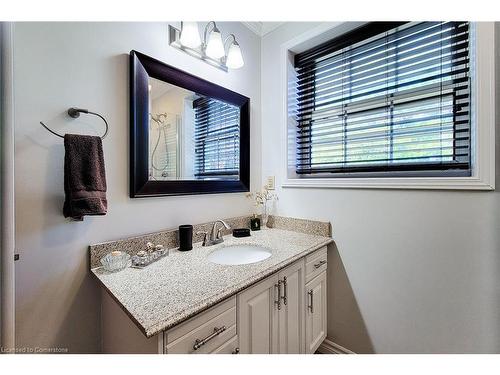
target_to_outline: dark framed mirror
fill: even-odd
[[[250,183],[250,98],[190,74],[136,51],[130,51],[130,197],[135,198],[140,197],[239,192],[249,191]]]

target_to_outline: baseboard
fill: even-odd
[[[325,354],[355,354],[354,352],[340,345],[339,345],[332,341],[327,338],[326,338],[322,343],[318,349],[317,351],[320,353]]]

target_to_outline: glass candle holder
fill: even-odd
[[[103,257],[100,261],[103,267],[106,271],[113,272],[119,271],[127,267],[128,267],[130,259],[130,255],[124,252],[120,251],[114,251],[109,253]]]

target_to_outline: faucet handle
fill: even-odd
[[[197,234],[195,235],[203,235],[204,237],[203,236],[203,241],[202,246],[206,246],[207,245],[208,233],[209,232],[204,231],[200,231],[195,233]]]

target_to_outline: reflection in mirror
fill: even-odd
[[[239,180],[240,176],[240,111],[239,107],[214,99],[210,98],[171,84],[149,77],[149,180],[165,181],[174,180]]]

